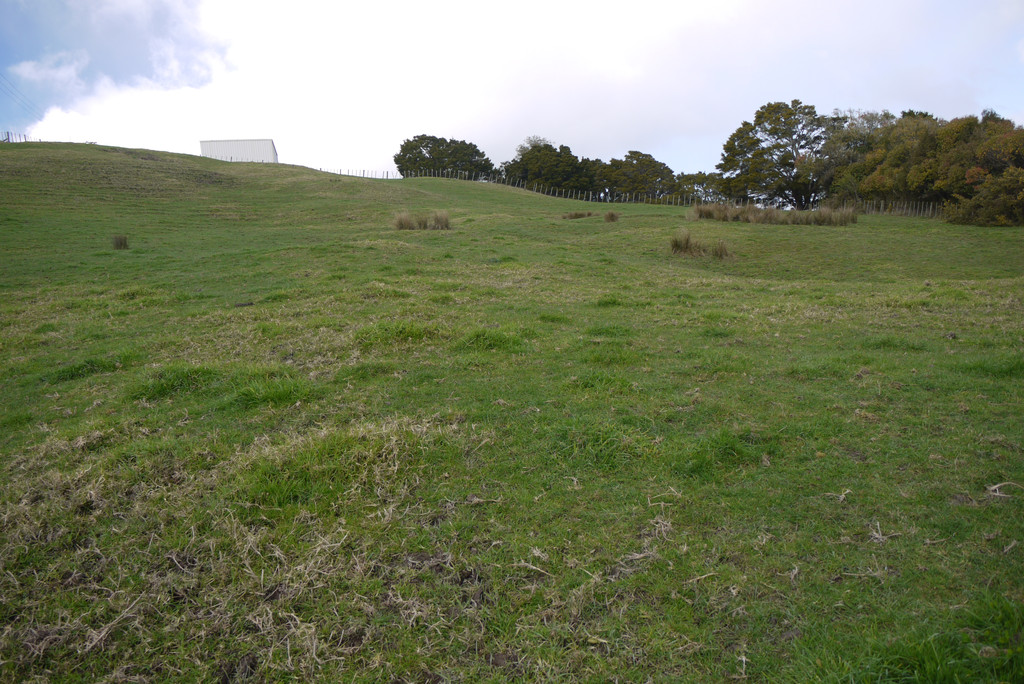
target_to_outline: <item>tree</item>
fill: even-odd
[[[494,172],[494,165],[475,144],[459,140],[454,140],[425,135],[419,135],[403,142],[398,153],[394,155],[394,162],[400,174],[407,176],[411,174],[427,172],[439,173],[451,171],[465,173],[469,175],[480,174],[490,174]]]
[[[946,207],[946,213],[950,220],[956,223],[980,225],[1024,225],[1024,168],[1014,166],[1008,168],[1001,174],[984,174],[974,182],[976,189],[970,198],[962,198]]]
[[[721,202],[724,198],[720,189],[721,183],[721,175],[714,173],[699,172],[691,174],[681,173],[676,176],[676,183],[674,192],[684,196],[691,197],[700,202]]]
[[[591,160],[577,158],[568,146],[561,145],[557,148],[548,140],[535,136],[531,136],[518,146],[516,158],[502,165],[504,174],[508,180],[521,182],[525,185],[540,184],[563,190],[584,191],[596,189],[596,182],[594,164]]]
[[[860,184],[870,171],[864,162],[876,147],[883,133],[896,122],[896,117],[885,109],[881,112],[848,110],[844,113],[834,112],[833,117],[842,117],[844,124],[832,133],[823,145],[821,157],[828,168],[825,173],[829,187],[828,193],[831,200],[860,200]]]
[[[989,225],[1024,225],[1024,129],[990,110],[986,110],[979,121],[976,117],[964,117],[952,120],[940,130],[938,137],[938,150],[935,162],[937,173],[936,188],[952,197],[946,208],[947,217],[956,222]]]
[[[546,138],[537,135],[533,135],[527,137],[516,149],[516,156],[513,161],[519,160],[533,148],[546,146],[550,147],[554,146],[553,142]]]
[[[1024,223],[1024,129],[987,109],[981,117],[967,116],[945,121],[923,112],[905,111],[898,120],[886,113],[848,116],[846,127],[832,136],[824,148],[835,164],[835,174],[830,193],[835,198],[944,203],[947,217],[959,223],[1011,225]]]
[[[859,195],[865,198],[892,201],[941,201],[943,197],[937,194],[934,185],[934,167],[931,162],[935,157],[938,147],[938,134],[943,124],[932,116],[915,112],[904,112],[901,118],[879,131],[872,143],[872,147],[858,165]]]
[[[608,189],[615,194],[625,194],[644,195],[657,198],[670,194],[675,188],[675,175],[671,168],[656,159],[651,155],[637,151],[629,151],[624,159],[612,159],[607,165],[605,171],[605,179]]]
[[[723,175],[722,189],[731,198],[766,203],[780,203],[800,209],[808,209],[825,196],[833,170],[822,150],[830,136],[844,124],[844,116],[819,116],[814,107],[793,99],[792,103],[775,102],[764,105],[756,112],[753,122],[743,122],[724,145],[721,161],[716,167]]]

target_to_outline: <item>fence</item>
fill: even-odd
[[[508,179],[502,176],[451,170],[443,171],[428,170],[410,173],[407,177],[432,177],[504,184],[553,197],[592,202],[665,205],[670,206],[692,206],[696,204],[713,203],[721,200],[709,200],[701,194],[677,193],[662,195],[655,195],[644,193],[625,193],[609,191],[571,190],[538,183],[527,183],[514,179]],[[844,201],[839,204],[828,203],[827,206],[854,210],[859,213],[924,218],[941,218],[943,214],[943,205],[937,202],[878,200]],[[390,178],[403,178],[399,175],[392,174]],[[812,210],[817,210],[821,205],[815,205]],[[387,178],[386,172],[378,177]],[[746,204],[755,204],[747,200]]]
[[[535,182],[531,183],[518,179],[510,179],[502,175],[450,170],[425,170],[408,173],[407,178],[426,177],[442,178],[501,184],[522,189],[552,197],[563,198],[589,202],[661,204],[679,206],[688,206],[699,201],[697,196],[680,194],[657,196],[638,193],[627,193],[559,188],[554,186]]]
[[[403,177],[396,172],[388,171],[362,170],[340,170],[319,168],[320,172],[332,173],[332,174],[372,179],[391,180],[401,179]]]
[[[868,201],[863,199],[851,202],[844,202],[838,206],[842,208],[852,208],[860,214],[879,214],[923,218],[941,218],[943,214],[943,204],[933,202],[897,201],[876,200]]]
[[[9,131],[0,131],[0,143],[36,142],[40,141],[30,139],[27,135],[14,133]]]

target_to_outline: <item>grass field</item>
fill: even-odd
[[[1024,232],[870,215],[847,227],[766,226],[691,220],[685,208],[625,205],[617,222],[561,216],[595,207],[488,184],[432,179],[373,182],[280,165],[251,165],[89,145],[0,145],[0,676],[4,681],[323,680],[354,681],[1024,681]],[[709,244],[723,239],[732,257],[673,255],[669,241],[681,228]],[[396,213],[449,212],[452,230],[395,230]]]

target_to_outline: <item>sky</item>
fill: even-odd
[[[273,138],[282,163],[345,171],[394,171],[393,157],[404,140],[423,134],[474,142],[496,165],[512,159],[525,137],[540,136],[590,159],[623,158],[631,149],[650,154],[677,172],[713,171],[727,137],[765,103],[798,99],[822,112],[924,110],[946,119],[992,111],[1024,125],[1024,0],[751,0],[517,1],[500,3],[454,0],[366,2],[313,0],[0,0],[0,128],[41,140],[81,142],[199,154],[201,140]]]

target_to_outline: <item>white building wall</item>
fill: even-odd
[[[278,157],[275,145],[272,139],[251,139],[247,140],[217,140],[200,142],[202,156],[225,161],[244,162],[278,163]]]

